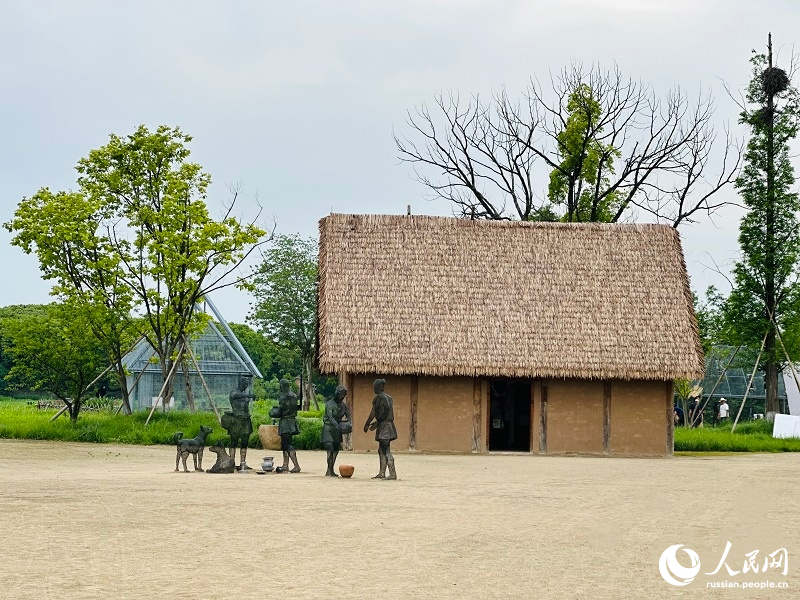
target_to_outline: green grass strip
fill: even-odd
[[[793,438],[777,439],[772,437],[772,423],[762,420],[739,423],[736,430],[732,433],[730,424],[718,427],[708,427],[689,429],[681,427],[675,429],[674,440],[674,448],[676,452],[709,453],[752,452],[800,452],[800,438]]]
[[[155,412],[149,424],[145,427],[148,411],[142,411],[129,415],[114,415],[112,410],[85,412],[80,414],[77,423],[71,423],[68,417],[62,415],[54,421],[49,422],[56,410],[39,410],[34,403],[2,398],[0,402],[0,438],[70,441],[79,442],[136,444],[143,445],[172,444],[174,434],[181,430],[186,438],[195,436],[203,424],[214,431],[208,436],[208,443],[225,442],[228,436],[211,412],[192,413],[185,411]],[[322,422],[317,410],[298,414],[300,433],[294,437],[294,448],[303,450],[321,449],[320,437]],[[257,402],[252,415],[254,431],[249,440],[249,448],[261,448],[257,432],[260,424],[273,424],[267,413],[270,405],[261,406]]]

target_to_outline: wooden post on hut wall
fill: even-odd
[[[471,453],[479,453],[483,450],[481,442],[482,414],[482,380],[476,376],[473,381],[473,424]]]
[[[486,434],[482,441],[482,452],[488,452],[489,448],[490,405],[489,392],[490,383],[488,379],[483,379],[481,383],[481,400],[483,409],[482,418],[482,424],[481,431],[486,432]]]
[[[343,385],[347,390],[346,403],[350,412],[351,417],[354,421],[354,427],[355,425],[355,418],[353,414],[354,406],[354,395],[353,382],[354,378],[352,374],[345,372],[340,372],[338,375],[338,379],[339,385]],[[352,434],[347,434],[343,436],[343,446],[345,450],[352,450]]]
[[[530,401],[530,407],[531,413],[529,429],[529,433],[530,447],[529,451],[533,454],[538,454],[538,411],[539,401],[538,397],[539,379],[531,379],[530,392],[531,396]]]
[[[610,444],[611,440],[611,392],[612,388],[611,381],[607,380],[603,382],[603,453],[607,454],[611,452],[611,448]]]
[[[665,383],[666,393],[666,455],[670,456],[674,454],[674,381],[668,381]]]
[[[416,437],[417,429],[418,409],[419,379],[418,375],[411,375],[410,392],[410,410],[409,433],[409,441],[408,446],[409,450],[416,450]]]
[[[548,391],[547,382],[543,380],[541,383],[540,394],[540,404],[538,424],[539,424],[539,454],[547,454],[547,413]]]

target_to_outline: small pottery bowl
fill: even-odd
[[[341,476],[345,478],[349,478],[353,475],[354,471],[354,465],[349,465],[343,464],[339,466],[339,472]]]

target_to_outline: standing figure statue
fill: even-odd
[[[375,439],[379,444],[379,456],[380,464],[379,473],[372,479],[386,479],[393,480],[397,479],[394,460],[390,450],[390,442],[398,437],[394,423],[393,410],[393,398],[384,392],[386,381],[382,379],[375,379],[374,384],[375,395],[372,405],[372,409],[364,426],[365,433],[369,430],[375,430]],[[389,475],[384,474],[388,465]]]
[[[334,471],[334,467],[337,456],[340,451],[344,433],[352,432],[352,421],[348,406],[344,401],[347,393],[346,389],[342,384],[336,387],[334,397],[326,399],[321,438],[322,443],[327,453],[327,469],[326,476],[338,477]]]
[[[279,419],[279,433],[281,440],[281,449],[283,453],[283,463],[281,471],[286,473],[289,469],[289,463],[290,457],[294,467],[289,472],[298,474],[301,470],[297,459],[296,452],[292,444],[292,437],[300,432],[296,416],[298,411],[297,397],[290,389],[289,381],[285,379],[280,379],[280,394],[278,400],[278,405],[276,408],[275,415]]]
[[[229,398],[232,411],[224,413],[222,420],[222,425],[230,437],[230,458],[235,461],[235,452],[237,445],[240,450],[240,472],[251,469],[246,465],[246,458],[249,439],[253,429],[249,408],[249,402],[255,398],[253,394],[246,391],[250,384],[252,378],[247,375],[242,375],[239,380],[237,389],[230,392]]]

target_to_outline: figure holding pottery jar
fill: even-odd
[[[343,440],[343,434],[352,433],[352,419],[347,405],[344,401],[347,393],[345,386],[339,385],[336,389],[334,396],[326,400],[321,437],[321,441],[327,453],[327,469],[326,476],[339,477],[334,471],[335,462]]]
[[[372,410],[364,426],[365,433],[369,430],[375,430],[375,439],[379,444],[379,458],[380,462],[379,473],[372,479],[384,479],[393,480],[397,479],[394,460],[390,450],[390,442],[398,438],[393,415],[393,398],[384,392],[386,381],[383,379],[375,379],[374,384],[375,395],[372,405]],[[387,466],[389,471],[388,478],[386,474]]]
[[[302,470],[299,465],[295,450],[292,444],[293,436],[299,433],[299,426],[296,418],[298,410],[297,396],[291,391],[289,381],[285,379],[280,379],[280,394],[278,400],[278,405],[272,408],[269,413],[270,417],[279,419],[278,432],[281,439],[281,448],[283,455],[283,464],[279,471],[284,472],[298,473]],[[289,462],[290,458],[294,467],[289,471]]]

